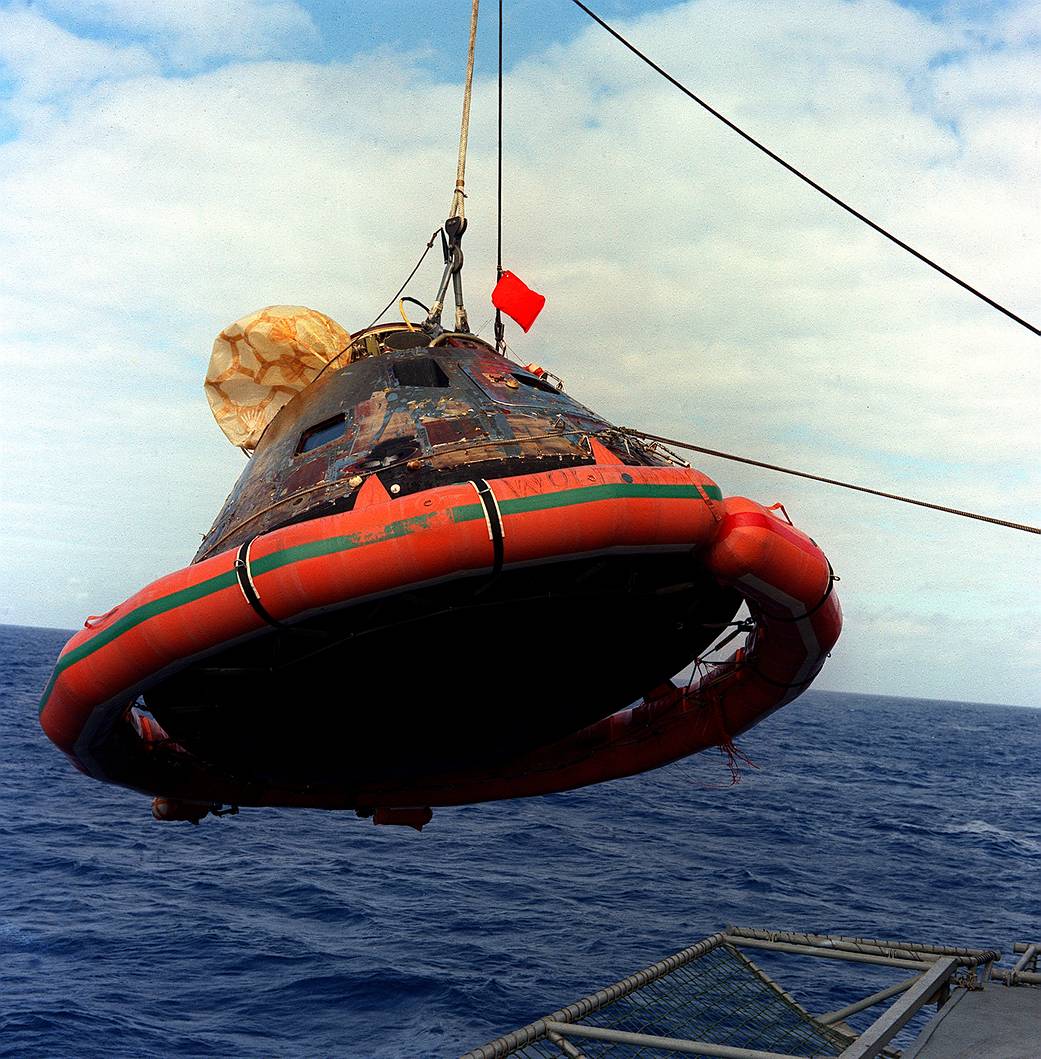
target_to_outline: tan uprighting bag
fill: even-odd
[[[297,393],[308,385],[328,362],[337,357],[345,364],[349,362],[351,337],[340,325],[323,313],[300,306],[271,306],[242,318],[223,330],[215,341],[204,387],[212,412],[219,426],[233,444],[246,450],[253,450],[266,427],[282,407]]]

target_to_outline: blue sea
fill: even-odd
[[[0,636],[0,1056],[452,1056],[547,1013],[730,924],[998,947],[1041,935],[1041,807],[1036,780],[1041,753],[1041,710],[810,691],[738,741],[758,766],[731,788],[725,761],[714,751],[637,778],[547,798],[439,810],[424,832],[374,825],[345,812],[254,810],[194,826],[153,822],[147,797],[97,783],[75,772],[38,728],[36,703],[67,632],[7,626]],[[830,1009],[904,975],[809,960],[774,963],[756,959],[813,1010]]]

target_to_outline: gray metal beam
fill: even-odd
[[[725,931],[729,936],[805,945],[907,959],[942,956],[957,956],[962,958],[962,962],[976,964],[996,961],[1001,955],[999,951],[924,944],[913,942],[859,938],[840,935],[818,934],[731,926]]]
[[[992,971],[993,978],[1004,982],[1009,985],[1018,984],[1041,985],[1041,973],[1022,971],[1015,971],[1003,968],[994,968]]]
[[[547,1032],[546,1038],[568,1059],[588,1059],[581,1051],[560,1035],[551,1030]]]
[[[920,976],[916,975],[877,992],[859,1001],[839,1009],[816,1016],[817,1020],[826,1025],[831,1025],[842,1020],[851,1015],[870,1008],[905,991],[911,987],[918,981]]]
[[[721,1059],[805,1059],[788,1053],[778,1053],[734,1047],[703,1042],[656,1036],[578,1024],[561,1023],[545,1020],[546,1028],[563,1036],[575,1036],[601,1041],[703,1056],[721,1057]]]
[[[959,965],[957,957],[941,957],[904,995],[862,1033],[858,1039],[840,1054],[840,1059],[869,1059],[880,1054],[885,1046],[929,999],[942,986],[952,977]]]
[[[788,953],[910,969],[919,971],[927,968],[936,960],[956,957],[940,957],[923,954],[922,959],[911,959],[891,957],[859,952],[783,942],[728,934],[725,939],[727,943],[739,948],[747,947]]]

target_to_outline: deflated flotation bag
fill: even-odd
[[[309,384],[329,361],[338,356],[343,365],[349,362],[351,337],[339,324],[323,313],[302,306],[270,306],[241,319],[223,330],[215,340],[204,388],[213,414],[219,426],[233,444],[246,450],[253,450],[266,427],[282,407],[297,393]]]

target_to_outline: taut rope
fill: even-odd
[[[472,86],[478,18],[479,0],[473,0],[472,7],[464,95],[455,186],[449,216],[463,218],[465,195],[465,171],[472,92]]]

